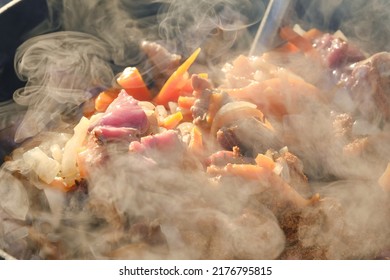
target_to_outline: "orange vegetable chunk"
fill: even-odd
[[[136,99],[140,101],[149,101],[152,99],[152,95],[150,91],[146,85],[139,71],[136,67],[126,67],[121,74],[117,79],[117,83],[130,95]]]

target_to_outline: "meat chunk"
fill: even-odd
[[[147,56],[149,58],[148,65],[146,68],[149,75],[147,78],[148,82],[154,84],[156,89],[160,89],[172,73],[177,69],[180,64],[181,60],[181,56],[179,55],[170,53],[168,50],[161,45],[155,42],[144,41],[141,45],[141,49]]]
[[[180,65],[181,56],[179,55],[170,53],[168,50],[161,45],[155,42],[144,41],[141,45],[141,49],[145,52],[148,57],[161,73],[165,73],[165,75],[171,75],[176,69]]]
[[[89,127],[89,132],[96,137],[97,142],[104,142],[111,139],[124,139],[130,141],[146,132],[149,127],[148,119],[143,109],[138,105],[138,101],[131,97],[123,90],[107,109],[103,116],[95,123]]]
[[[352,44],[342,39],[328,33],[326,33],[321,37],[314,41],[313,45],[319,52],[324,62],[324,64],[330,68],[340,67],[347,64],[356,62],[364,59],[365,57],[363,53],[356,47]]]
[[[245,153],[245,147],[242,146],[235,132],[237,128],[236,126],[232,127],[222,127],[217,133],[216,137],[217,141],[221,146],[223,148],[230,151],[231,150],[235,147],[239,147],[240,150],[244,153]]]
[[[217,131],[217,140],[220,145],[224,148],[228,150],[232,150],[235,146],[239,147],[241,152],[245,155],[250,156],[254,156],[260,153],[264,153],[268,148],[281,149],[281,144],[276,135],[274,131],[265,126],[262,122],[254,118],[248,118],[244,119],[238,120],[233,124],[227,127],[223,127]]]
[[[154,149],[162,152],[167,151],[167,152],[176,150],[180,147],[182,147],[182,144],[176,132],[172,130],[167,131],[159,134],[147,136],[142,138],[140,142],[136,141],[132,142],[129,147],[130,151],[139,152],[143,152],[148,150],[152,150]]]
[[[344,137],[348,138],[348,139],[352,137],[353,120],[351,116],[349,114],[343,113],[344,114],[339,114],[335,116],[332,124],[334,132],[335,137],[338,139]]]
[[[212,165],[219,166],[224,166],[228,164],[228,163],[237,164],[254,164],[254,162],[253,158],[250,158],[242,156],[238,147],[234,147],[233,146],[232,151],[224,151],[226,150],[216,152],[207,158],[206,165],[208,166]]]
[[[295,155],[287,151],[279,156],[275,161],[279,163],[286,169],[284,174],[288,173],[287,174],[284,179],[300,194],[306,197],[310,196],[311,192],[307,177],[303,171],[303,164],[301,160]],[[282,173],[283,175],[283,170]]]
[[[347,87],[349,90],[352,100],[356,103],[356,107],[360,113],[362,115],[370,121],[374,121],[380,119],[387,121],[390,121],[390,53],[384,52],[373,55],[365,60],[352,65],[351,66],[352,71],[350,76],[347,81]]]

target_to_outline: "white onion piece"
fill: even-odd
[[[163,120],[168,115],[167,111],[163,105],[158,105],[155,107],[155,111],[159,120]]]
[[[21,182],[8,173],[9,172],[0,171],[0,207],[8,214],[15,219],[21,220],[25,220],[27,214],[29,209],[29,199],[26,191],[23,186]]]
[[[46,155],[38,146],[28,151],[23,154],[23,159],[31,168],[38,176],[42,181],[48,184],[52,182],[55,177],[56,177],[60,170],[60,164],[55,160]]]
[[[173,113],[177,112],[178,104],[175,102],[168,102],[168,106],[171,113]]]
[[[50,210],[51,208],[52,213],[60,215],[63,209],[63,206],[65,202],[66,196],[65,198],[65,193],[56,189],[52,188],[45,188],[43,189],[46,197],[49,204]]]
[[[182,122],[184,123],[180,123],[177,127],[177,128],[180,132],[181,136],[182,135],[190,134],[192,129],[193,129],[194,125],[192,122]]]
[[[262,112],[258,110],[256,105],[252,103],[245,101],[233,101],[235,102],[230,102],[222,106],[218,111],[214,118],[213,122],[211,126],[211,132],[214,136],[220,128],[231,123],[240,119],[245,118],[254,117],[264,123],[264,116]]]
[[[155,106],[153,103],[146,101],[138,101],[138,104],[144,111],[149,110],[153,110],[154,112]]]
[[[336,37],[337,37],[347,42],[348,40],[348,39],[345,35],[341,30],[337,30],[333,35]]]
[[[65,144],[62,160],[61,167],[62,165],[62,176],[67,178],[71,180],[72,176],[74,178],[77,176],[78,172],[76,161],[77,161],[77,154],[84,141],[86,137],[90,122],[87,118],[83,117],[78,124],[74,127],[74,134],[70,140]]]
[[[301,36],[305,34],[306,32],[307,31],[303,29],[299,24],[295,24],[293,27],[293,31],[294,31],[299,35]]]
[[[54,144],[50,146],[50,149],[51,155],[56,161],[60,163],[62,160],[62,151],[61,147],[57,144]]]

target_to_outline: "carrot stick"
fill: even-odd
[[[154,102],[159,105],[167,106],[169,101],[177,102],[178,98],[183,87],[185,87],[187,80],[189,79],[187,71],[193,63],[199,54],[201,49],[197,48],[192,54],[183,64],[179,66],[177,70],[173,73],[164,85],[157,96],[154,98]]]

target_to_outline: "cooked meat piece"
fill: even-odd
[[[282,145],[274,131],[270,129],[266,126],[260,121],[254,118],[248,118],[239,120],[230,128],[232,128],[229,132],[229,134],[234,134],[234,136],[237,140],[237,145],[242,150],[245,155],[250,155],[255,156],[259,153],[264,153],[270,148],[277,150],[282,149]],[[229,139],[234,139],[231,135]],[[228,133],[226,136],[229,137]]]
[[[307,176],[303,173],[303,164],[301,160],[296,156],[290,152],[285,152],[276,159],[276,162],[280,162],[283,167],[285,165],[287,168],[286,173],[288,173],[287,177],[287,182],[299,193],[305,197],[309,197],[311,194],[311,190],[309,185]],[[283,170],[282,173],[283,175]]]
[[[181,56],[179,55],[170,53],[168,50],[159,44],[154,42],[144,41],[141,45],[141,50],[148,56],[149,60],[145,68],[147,71],[145,78],[147,83],[155,86],[156,91],[161,88],[167,80],[179,66],[181,61]]]
[[[194,121],[195,124],[200,126],[203,127],[207,125],[207,115],[210,103],[210,98],[212,94],[212,92],[210,89],[206,89],[201,92],[201,96],[195,101],[194,106],[192,106],[191,110]]]
[[[245,157],[241,154],[240,149],[236,146],[231,149],[232,150],[224,151],[219,151],[215,153],[208,157],[206,164],[208,166],[212,165],[219,166],[224,166],[229,163],[236,164],[245,164],[247,163],[254,164],[254,162],[253,158]]]
[[[239,147],[240,151],[245,154],[246,153],[245,148],[241,144],[238,139],[235,133],[236,128],[237,130],[237,125],[232,127],[223,127],[219,130],[218,131],[216,137],[217,141],[221,146],[223,148],[230,151],[235,147]]]
[[[130,142],[138,140],[140,135],[138,130],[134,128],[122,127],[99,126],[94,128],[91,132],[91,133],[95,139],[95,140],[99,145],[104,144],[112,140],[118,140],[123,141]]]
[[[147,152],[151,150],[154,150],[162,152],[168,152],[179,151],[183,147],[180,139],[179,138],[178,133],[172,130],[167,131],[159,134],[147,136],[141,138],[140,142],[136,141],[130,143],[129,150],[133,152]]]
[[[361,156],[367,148],[368,146],[368,139],[367,137],[363,137],[361,138],[357,138],[355,139],[351,142],[347,144],[343,147],[343,154],[346,156],[350,157],[357,156]]]
[[[166,75],[167,77],[171,75],[177,68],[180,64],[181,56],[179,55],[170,53],[168,50],[161,45],[155,42],[144,41],[141,45],[141,48],[146,54],[151,61],[156,67],[160,73]]]
[[[352,136],[353,120],[351,116],[349,114],[343,113],[344,114],[339,114],[335,116],[333,122],[333,126],[334,134],[337,139],[344,138],[350,139]]]
[[[322,57],[324,64],[330,68],[340,67],[347,64],[356,62],[364,59],[365,57],[363,53],[354,45],[342,39],[328,33],[326,33],[321,37],[315,40],[313,45],[319,52]]]
[[[166,245],[167,242],[165,237],[161,230],[161,229],[160,225],[156,222],[148,223],[142,222],[140,223],[136,223],[132,225],[129,231],[130,237],[133,243],[134,242],[144,242],[148,244],[153,246],[157,246]]]
[[[360,113],[370,121],[376,122],[379,120],[390,121],[390,53],[383,52],[374,55],[363,61],[354,64],[350,67],[352,70],[350,77],[346,80],[347,88],[349,89],[350,95]]]
[[[199,96],[198,95],[199,92],[201,94],[204,90],[213,88],[212,87],[212,85],[208,79],[203,78],[196,74],[195,74],[191,76],[191,81],[192,87],[195,92],[195,96]]]
[[[81,211],[84,206],[88,197],[88,181],[85,179],[81,179],[80,181],[76,180],[74,186],[71,190],[67,192],[66,196],[67,200],[66,206],[68,211],[76,210]]]
[[[104,114],[96,123],[92,124],[89,128],[89,132],[98,127],[132,128],[135,129],[141,134],[147,131],[149,127],[148,119],[143,109],[138,105],[138,101],[124,91],[121,91],[116,99],[109,106]],[[103,133],[102,137],[112,138],[115,134],[111,130],[107,130],[107,136]]]
[[[229,98],[226,94],[215,89],[208,88],[204,88],[201,92],[195,92],[198,96],[198,97],[191,109],[192,115],[194,120],[193,123],[201,127],[208,128],[210,127],[215,115],[221,106],[229,102]],[[204,87],[205,85],[198,84],[199,89]],[[203,83],[202,81],[198,83]]]
[[[213,119],[216,113],[222,105],[226,104],[229,100],[228,95],[212,87],[212,85],[209,80],[198,75],[192,75],[191,79],[193,90],[193,94],[197,99],[191,109],[192,114],[194,121],[194,123],[202,127],[210,127]]]

